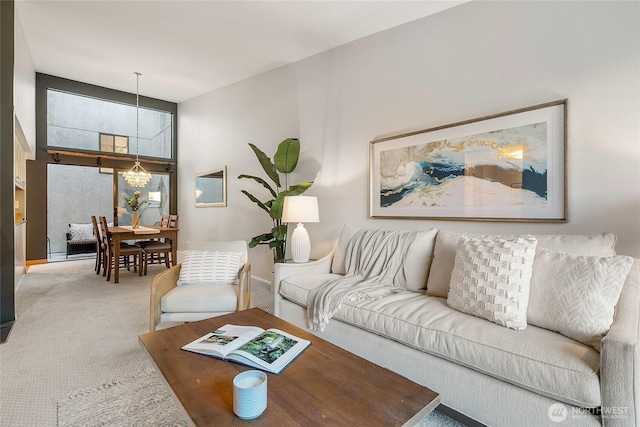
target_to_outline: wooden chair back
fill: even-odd
[[[99,219],[100,223],[100,238],[104,249],[111,253],[111,249],[112,249],[110,240],[108,236],[108,226],[107,222],[106,217],[102,216],[101,215]]]
[[[169,219],[170,215],[166,215],[164,213],[161,217],[160,224],[158,224],[162,227],[169,227]]]

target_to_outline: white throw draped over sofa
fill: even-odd
[[[640,426],[638,401],[640,300],[640,260],[614,253],[616,236],[610,233],[595,235],[467,235],[436,229],[420,231],[366,230],[346,225],[332,252],[319,260],[301,264],[284,263],[275,265],[273,290],[276,315],[350,351],[440,393],[443,404],[472,419],[490,426]]]

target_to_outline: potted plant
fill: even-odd
[[[289,174],[295,170],[298,161],[300,149],[300,141],[296,138],[289,138],[279,143],[273,162],[266,154],[253,144],[249,144],[266,174],[275,185],[274,187],[261,177],[243,174],[239,175],[238,179],[248,178],[254,180],[268,190],[271,198],[264,202],[245,190],[241,190],[248,198],[270,215],[273,226],[270,232],[253,237],[248,246],[252,249],[258,245],[268,245],[272,249],[275,262],[283,262],[286,251],[287,225],[282,223],[282,213],[285,196],[294,196],[303,194],[314,182],[305,182],[289,186]],[[281,183],[280,174],[283,174],[284,184]]]
[[[138,211],[141,206],[148,202],[145,200],[140,200],[141,191],[137,190],[133,192],[133,196],[130,198],[125,197],[125,201],[132,213],[131,224],[134,229],[139,227],[139,216]]]

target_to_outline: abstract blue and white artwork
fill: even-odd
[[[436,217],[450,219],[545,220],[565,220],[564,153],[565,149],[564,102],[558,105],[496,116],[482,120],[428,130],[372,142],[372,217]]]

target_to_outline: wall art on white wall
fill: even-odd
[[[567,100],[561,100],[507,112],[372,141],[370,145],[370,216],[374,218],[424,218],[462,220],[551,222],[567,222],[566,133]]]

